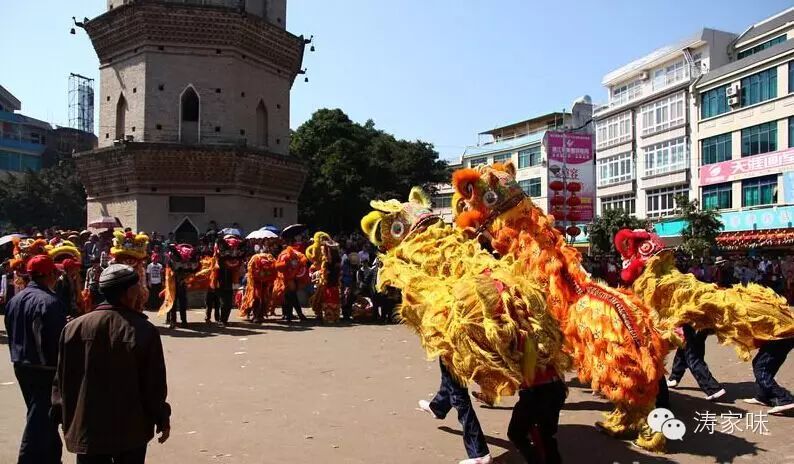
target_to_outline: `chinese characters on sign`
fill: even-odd
[[[547,131],[544,140],[548,161],[548,183],[549,187],[548,198],[548,209],[558,220],[562,219],[570,225],[586,223],[592,220],[594,215],[595,199],[595,167],[593,159],[593,135],[584,133],[568,133]]]
[[[740,159],[702,166],[699,171],[701,185],[708,185],[742,179],[760,176],[779,172],[781,168],[788,167],[794,169],[794,148],[780,151],[758,155],[751,156]]]
[[[762,435],[769,435],[768,424],[768,418],[766,413],[762,411],[757,413],[749,412],[744,413],[740,412],[733,412],[721,413],[719,416],[715,413],[707,411],[703,412],[696,411],[694,419],[696,423],[694,433],[703,433],[714,434],[717,429],[724,434],[732,434],[743,431]]]

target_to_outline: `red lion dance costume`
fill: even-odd
[[[306,253],[307,258],[313,263],[310,272],[312,280],[317,287],[311,298],[311,306],[318,319],[325,322],[338,322],[340,318],[341,308],[340,288],[341,276],[341,259],[339,246],[326,232],[315,232],[312,245],[307,248]]]
[[[183,285],[187,288],[195,288],[194,284],[195,276],[198,271],[200,266],[198,252],[192,245],[186,244],[170,244],[166,252],[169,258],[167,267],[165,269],[164,288],[161,295],[163,298],[159,313],[162,314],[167,313],[173,309],[175,305],[179,303],[178,298],[179,291],[178,287]],[[175,317],[174,313],[171,317]]]
[[[90,292],[85,289],[81,273],[82,254],[72,241],[57,239],[52,239],[46,248],[48,254],[59,269],[64,274],[58,279],[63,280],[56,285],[65,285],[68,289],[69,303],[68,314],[73,314],[80,315],[90,311],[92,307]]]
[[[453,204],[458,226],[489,239],[494,249],[505,259],[515,263],[514,272],[541,284],[546,294],[549,311],[559,323],[565,337],[565,348],[572,356],[581,381],[590,383],[592,389],[611,401],[616,407],[597,426],[606,433],[619,438],[635,438],[637,446],[654,451],[663,451],[665,440],[661,433],[654,433],[647,424],[647,415],[654,407],[659,382],[664,372],[664,358],[669,348],[654,325],[650,309],[634,296],[611,288],[603,283],[592,279],[582,266],[580,253],[565,242],[563,235],[554,227],[554,219],[532,203],[515,180],[515,167],[509,163],[455,171],[453,178],[454,191]]]
[[[272,308],[273,288],[277,277],[276,264],[275,258],[270,253],[260,253],[252,256],[248,263],[248,268],[246,278],[246,284],[239,310],[239,317],[253,317],[253,321],[258,323],[263,322],[265,317],[271,315],[276,315]]]
[[[660,328],[664,331],[672,331],[680,325],[689,324],[696,330],[713,330],[721,344],[732,345],[743,362],[749,360],[752,351],[767,341],[794,338],[794,317],[785,299],[770,289],[756,284],[736,285],[729,288],[720,288],[716,284],[701,282],[692,273],[682,273],[676,268],[672,250],[668,249],[656,234],[643,230],[622,229],[615,235],[615,244],[623,259],[622,278],[640,298],[658,314]]]

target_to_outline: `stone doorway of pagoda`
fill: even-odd
[[[198,245],[199,233],[197,228],[189,218],[185,217],[180,224],[174,231],[174,236],[176,243],[185,243],[194,245]]]

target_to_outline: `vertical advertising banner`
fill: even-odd
[[[578,224],[590,222],[594,216],[596,196],[595,171],[592,134],[553,132],[546,132],[544,140],[548,161],[548,195],[549,201],[548,210],[559,221],[564,221],[570,224]]]

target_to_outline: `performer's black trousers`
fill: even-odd
[[[519,390],[519,400],[514,407],[507,434],[509,439],[518,449],[527,463],[561,463],[561,458],[555,436],[557,432],[560,412],[563,406],[566,395],[566,389],[564,384],[560,379],[552,382],[525,389]]]
[[[777,340],[765,342],[760,348],[752,362],[753,370],[756,380],[756,398],[773,406],[779,406],[794,403],[794,396],[788,391],[777,383],[774,378],[782,365],[785,361],[789,352],[794,348],[794,337],[789,339]]]
[[[76,464],[144,464],[147,448],[146,444],[141,447],[112,455],[77,455]]]
[[[719,383],[712,375],[705,360],[705,343],[707,338],[710,333],[707,331],[696,331],[689,325],[682,326],[685,339],[685,347],[677,349],[671,372],[670,380],[680,381],[688,368],[697,382],[701,390],[707,395],[711,395],[717,392],[722,388]]]
[[[205,299],[206,307],[206,315],[205,319],[209,321],[212,315],[217,323],[221,321],[220,307],[220,299],[218,295],[217,290],[209,289],[208,288]]]
[[[438,392],[430,403],[430,408],[436,417],[443,419],[453,407],[457,410],[459,421],[462,427],[464,445],[469,458],[478,458],[489,454],[489,450],[481,427],[471,402],[467,388],[459,384],[448,371],[442,362],[439,362],[441,370],[441,385]]]
[[[220,321],[224,323],[228,323],[228,322],[233,304],[233,289],[218,289],[217,292],[221,305],[220,314],[221,318]]]
[[[301,320],[305,319],[296,291],[292,291],[286,290],[284,296],[284,302],[282,306],[282,314],[288,321],[292,321],[293,309]]]
[[[176,322],[176,313],[179,312],[180,318],[182,323],[187,323],[187,289],[185,283],[177,283],[176,288],[176,297],[173,305],[169,313],[169,320]]]

